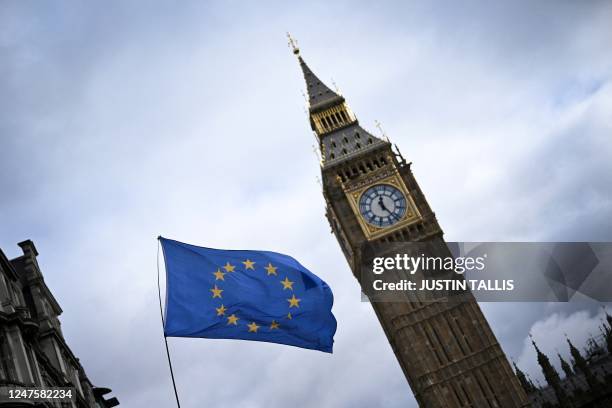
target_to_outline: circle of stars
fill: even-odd
[[[236,267],[228,261],[225,265],[212,272],[215,278],[215,284],[210,290],[213,299],[217,298],[223,300],[222,294],[224,290],[218,286],[225,281],[225,276],[234,272]],[[278,280],[282,288],[283,292],[287,290],[291,291],[291,297],[286,299],[288,303],[288,312],[285,318],[291,320],[293,317],[291,312],[293,308],[299,308],[302,299],[296,297],[293,286],[295,282],[290,280],[286,275],[283,280]],[[222,302],[220,306],[215,308],[216,315],[226,320],[227,326],[234,326],[238,327],[241,319],[235,313],[227,315],[227,309]],[[269,262],[263,269],[266,271],[268,277],[278,277],[278,268]],[[241,262],[244,266],[245,273],[249,270],[256,271],[255,266],[256,262],[247,259]],[[249,333],[257,333],[262,326],[253,321],[246,324]],[[278,330],[282,327],[277,320],[271,320],[268,330]]]

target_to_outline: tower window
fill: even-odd
[[[345,137],[344,136],[343,141],[345,144],[348,144],[348,139],[349,138]]]
[[[333,120],[334,125],[338,125],[338,123],[335,117],[335,116],[332,115],[331,118],[332,122]]]
[[[337,119],[339,123],[342,123],[343,121],[340,115],[336,112],[334,115]]]
[[[360,135],[358,131],[357,133],[356,131],[355,136],[357,139],[360,139]]]
[[[372,144],[373,140],[372,142],[372,138],[368,138],[368,144]]]
[[[334,160],[333,159],[335,158],[335,154],[333,153],[330,154],[330,159]]]
[[[336,148],[337,147],[336,143],[332,141],[331,146],[332,144],[332,148]]]
[[[360,143],[356,143],[355,147],[357,148],[355,149],[360,149],[361,147]]]
[[[343,120],[343,121],[348,122],[348,120],[346,116],[344,111],[340,111],[340,114]]]
[[[347,152],[346,148],[343,148],[342,151],[343,154],[347,154]]]

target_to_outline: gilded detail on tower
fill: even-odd
[[[367,178],[358,182],[343,184],[343,189],[365,235],[369,240],[397,230],[417,221],[421,218],[413,199],[403,181],[396,170],[389,175],[379,178]]]
[[[312,120],[314,124],[315,130],[318,135],[321,135],[351,124],[355,122],[356,118],[346,103],[342,103],[342,104],[334,106],[321,112],[315,113],[311,115]]]

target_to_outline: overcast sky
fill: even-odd
[[[331,86],[333,78],[364,127],[377,135],[376,119],[409,161],[449,241],[612,241],[612,24],[612,2],[504,2],[277,2],[32,2],[4,0],[0,2],[0,246],[10,258],[20,255],[17,241],[34,240],[45,279],[64,310],[62,326],[67,340],[95,385],[111,387],[125,407],[172,407],[173,396],[164,352],[156,289],[156,236],[161,235],[198,245],[237,249],[267,249],[291,254],[329,283],[335,295],[334,312],[338,321],[334,355],[265,343],[226,340],[170,339],[178,388],[184,406],[250,407],[321,406],[340,407],[417,406],[369,304],[361,303],[358,288],[325,219],[312,136],[304,110],[302,74],[286,43],[285,31],[293,32],[310,67]],[[531,330],[546,352],[567,354],[562,333],[567,332],[579,345],[599,323],[597,304],[482,304],[484,310],[505,351],[534,377],[541,376],[526,334]]]

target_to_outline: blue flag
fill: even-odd
[[[337,324],[331,311],[333,295],[328,285],[290,256],[268,251],[224,250],[199,247],[160,237],[165,260],[167,280],[166,300],[165,335],[169,337],[191,337],[252,340],[277,343],[318,350],[331,353]]]

